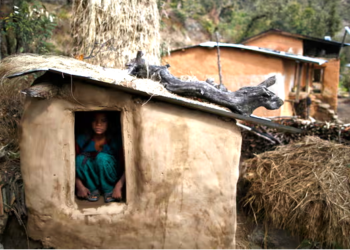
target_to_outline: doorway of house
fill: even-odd
[[[115,111],[82,111],[80,112],[75,112],[75,154],[76,152],[75,171],[76,177],[74,185],[76,203],[79,209],[84,208],[92,208],[110,204],[112,203],[105,203],[103,190],[107,182],[111,186],[111,179],[115,179],[115,185],[125,172],[124,159],[124,150],[122,138],[121,112]],[[79,198],[77,195],[81,182],[86,187],[92,184],[96,186],[100,193],[100,196],[97,201],[89,201],[86,199]],[[93,121],[96,121],[96,117],[104,117],[107,125],[106,131],[103,134],[105,140],[100,146],[95,138],[96,136],[96,132],[93,128]],[[117,202],[126,203],[126,180],[122,189],[122,199]],[[108,168],[105,172],[103,163],[109,165],[105,167]],[[106,163],[102,159],[106,156]],[[111,164],[114,166],[112,170]],[[90,190],[88,191],[92,192],[95,190]]]

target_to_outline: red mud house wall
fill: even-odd
[[[244,86],[254,86],[271,76],[276,75],[277,79],[277,83],[271,88],[278,96],[284,100],[288,98],[288,94],[294,80],[294,74],[295,62],[291,60],[285,59],[256,52],[234,48],[227,48],[221,47],[221,60],[223,79],[223,84],[231,91],[235,91]],[[217,59],[217,52],[216,48],[191,47],[190,48],[174,51],[170,55],[163,58],[163,62],[171,64],[170,71],[176,76],[182,76],[184,75],[195,76],[200,80],[205,80],[208,78],[214,78],[217,83],[219,82]],[[292,115],[292,108],[290,103],[286,102],[279,110],[268,110],[262,107],[255,110],[254,114],[260,116],[267,116]]]

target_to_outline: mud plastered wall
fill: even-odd
[[[285,86],[289,85],[289,78],[293,76],[293,72],[288,71],[285,60],[279,57],[269,56],[252,51],[221,47],[220,50],[223,81],[224,85],[231,91],[236,91],[242,87],[251,86],[255,86],[272,76],[276,76],[276,84],[269,88],[274,92],[283,100],[288,96],[285,92]],[[218,84],[219,80],[217,61],[217,49],[212,49],[199,47],[195,47],[179,51],[172,52],[170,56],[163,57],[163,64],[168,63],[172,66],[169,69],[173,75],[178,77],[183,76],[194,76],[203,81],[209,78],[213,78]],[[263,107],[257,108],[252,114],[266,117],[284,115],[292,111],[283,107],[276,110],[268,110]]]
[[[243,44],[250,46],[255,46],[263,48],[267,48],[279,51],[283,51],[299,55],[303,55],[303,40],[297,38],[291,37],[281,34],[275,34],[271,33],[273,34],[268,34],[258,37],[257,38],[252,40],[245,43]]]
[[[236,224],[236,187],[241,144],[240,132],[233,122],[224,121],[216,116],[159,102],[147,101],[118,91],[74,82],[74,96],[83,106],[60,99],[44,100],[27,99],[22,122],[21,157],[21,166],[25,185],[26,201],[29,210],[28,233],[34,239],[43,241],[44,246],[58,248],[233,248]],[[122,128],[126,165],[127,204],[114,203],[96,208],[79,209],[75,201],[74,192],[75,166],[74,135],[74,111],[86,111],[99,109],[118,110],[122,112]]]

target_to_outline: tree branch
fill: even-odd
[[[262,106],[270,110],[278,109],[283,105],[283,101],[279,97],[266,88],[275,84],[276,79],[275,76],[269,78],[257,86],[244,87],[235,92],[219,89],[218,85],[209,82],[201,81],[182,81],[171,74],[168,70],[168,65],[164,66],[146,65],[145,61],[140,59],[141,52],[138,52],[138,57],[132,61],[132,63],[127,64],[130,74],[139,78],[148,78],[159,81],[170,92],[184,96],[189,96],[196,97],[207,100],[210,102],[229,108],[233,112],[249,116],[258,107]]]

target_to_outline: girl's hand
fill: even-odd
[[[125,172],[120,179],[116,184],[113,190],[112,197],[116,199],[122,199],[122,189],[124,185],[125,181]]]
[[[113,190],[112,197],[116,199],[122,199],[122,186],[120,182],[118,182],[114,188]]]

